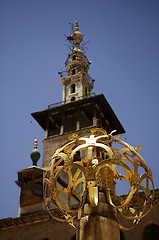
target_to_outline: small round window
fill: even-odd
[[[75,101],[75,97],[73,97],[72,96],[71,101]]]

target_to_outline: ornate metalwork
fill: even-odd
[[[78,138],[78,135],[73,135],[70,139],[71,141],[56,151],[53,156],[44,178],[44,199],[46,208],[52,217],[60,221],[70,221],[77,216],[78,210],[83,207],[86,201],[90,203],[94,208],[98,205],[99,199],[98,199],[100,191],[105,193],[108,203],[118,210],[122,216],[133,221],[134,224],[147,214],[151,208],[154,196],[154,187],[151,170],[147,166],[143,158],[139,155],[138,150],[140,150],[141,146],[134,148],[127,143],[119,139],[122,135],[113,136],[114,131],[109,135],[105,130],[96,128],[92,130],[90,137],[84,137]],[[121,196],[115,191],[115,182],[122,181],[120,180],[128,182],[129,190],[127,195]]]

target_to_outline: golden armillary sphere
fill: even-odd
[[[141,147],[134,148],[125,142],[119,139],[122,135],[113,136],[114,131],[109,135],[105,130],[96,128],[96,129],[91,130],[91,136],[78,138],[78,135],[74,134],[70,139],[71,141],[62,147],[56,150],[49,165],[44,178],[44,199],[46,208],[51,216],[56,220],[69,222],[77,216],[78,210],[82,208],[85,203],[90,203],[91,207],[96,207],[98,205],[100,192],[104,193],[106,197],[106,202],[116,208],[121,215],[133,221],[134,224],[147,214],[151,208],[154,196],[154,186],[151,171],[147,166],[143,158],[139,155],[138,151]],[[129,188],[128,194],[120,197],[115,190],[118,186],[118,182],[126,182]]]

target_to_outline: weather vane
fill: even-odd
[[[63,35],[67,38],[65,39],[70,43],[65,45],[67,45],[69,50],[73,51],[75,46],[75,41],[74,43],[75,38],[73,37],[77,34],[75,34],[76,32],[80,33],[79,30],[79,26],[78,21],[79,23],[79,18],[75,21],[76,23],[75,27],[73,23],[68,23],[71,24],[71,34],[72,35],[68,36],[65,34]],[[80,41],[80,47],[83,52],[86,53],[86,52],[88,48],[86,45],[88,45],[86,44],[90,42],[91,41],[86,41],[83,39],[84,35],[82,35],[82,41]]]

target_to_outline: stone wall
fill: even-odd
[[[40,213],[38,214],[32,214],[25,216],[17,218],[11,219],[13,218],[4,219],[0,220],[0,239],[3,240],[59,240],[57,239],[64,240],[75,240],[76,229],[67,223],[59,222],[50,218],[48,214],[44,213]],[[121,230],[120,240],[155,240],[159,239],[159,198],[156,199],[153,207],[151,211],[131,230],[125,231],[126,230]],[[107,240],[106,235],[105,238],[100,240]]]
[[[11,220],[8,219],[8,225],[10,220],[10,225],[12,223],[13,225],[9,227],[5,227],[0,229],[0,239],[3,240],[59,240],[57,239],[64,240],[72,240],[75,235],[75,229],[72,227],[67,223],[62,223],[51,219],[47,220],[42,219],[36,220],[34,220],[35,215],[33,215],[29,218],[23,217],[19,218],[19,221],[17,225],[16,219]],[[2,221],[1,219],[0,224],[0,226]]]
[[[87,129],[81,130],[74,132],[67,133],[62,135],[59,135],[48,138],[43,141],[44,146],[43,149],[43,162],[42,167],[45,168],[47,167],[51,160],[51,158],[56,150],[61,147],[65,144],[70,141],[69,138],[72,134],[76,133],[80,137],[86,136],[90,135],[90,129],[94,127],[93,126]]]

